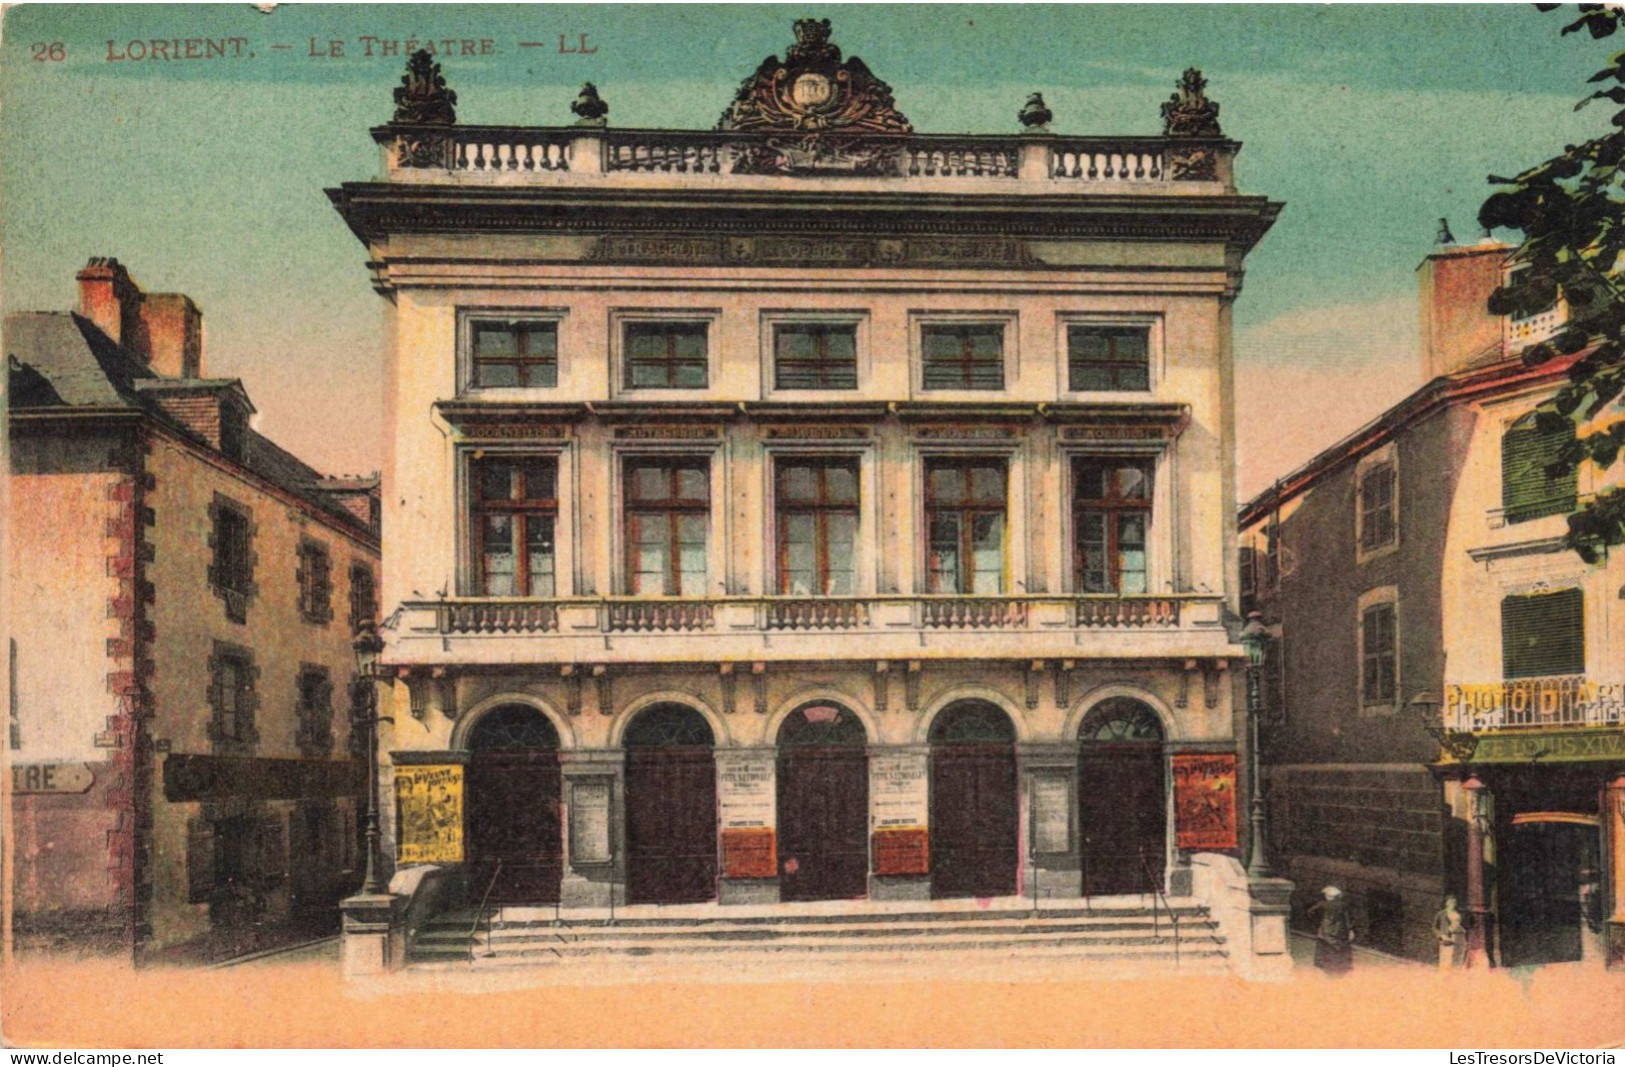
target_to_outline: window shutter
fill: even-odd
[[[1506,679],[1583,674],[1585,670],[1583,591],[1576,587],[1549,593],[1506,597],[1502,603],[1503,674]]]
[[[1513,426],[1502,438],[1502,500],[1507,522],[1514,523],[1573,510],[1576,502],[1577,474],[1572,470],[1562,478],[1552,479],[1547,476],[1545,468],[1574,436],[1572,426],[1550,434],[1539,430],[1532,417],[1526,417]]]
[[[189,903],[207,902],[215,887],[215,842],[212,822],[205,819],[197,818],[188,821],[186,863]]]

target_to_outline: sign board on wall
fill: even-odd
[[[776,820],[776,757],[772,754],[743,756],[719,753],[717,770],[718,798],[723,829],[748,829],[773,828]]]
[[[1175,821],[1178,848],[1192,851],[1233,849],[1237,847],[1236,758],[1233,753],[1212,754],[1177,754],[1172,757],[1175,791]]]
[[[455,765],[397,766],[395,773],[395,788],[397,808],[397,863],[402,865],[416,863],[455,863],[463,861],[463,767]]]
[[[883,876],[925,875],[930,873],[929,856],[929,834],[925,826],[877,829],[872,836],[872,849],[876,874]]]
[[[572,783],[569,801],[570,860],[573,865],[610,863],[613,859],[613,846],[611,832],[612,781],[606,778],[576,781]]]
[[[729,878],[774,878],[777,874],[777,865],[774,830],[770,828],[737,828],[722,830],[723,876]]]
[[[17,764],[12,766],[12,793],[17,794],[72,794],[83,793],[89,790],[95,779],[89,765],[76,763],[41,763]]]
[[[1073,804],[1069,779],[1059,775],[1034,776],[1031,786],[1031,809],[1032,853],[1037,854],[1059,854],[1069,852],[1071,847],[1071,812]]]
[[[927,757],[923,754],[907,753],[892,754],[876,753],[870,759],[871,806],[873,825],[876,830],[900,827],[922,827],[928,824],[929,792]]]

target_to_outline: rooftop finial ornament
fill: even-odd
[[[578,125],[589,126],[602,126],[607,124],[606,117],[609,111],[609,105],[600,96],[594,83],[584,82],[578,96],[571,105],[571,111],[578,116]]]
[[[392,122],[398,125],[453,125],[456,121],[455,110],[456,94],[447,87],[439,65],[427,50],[419,50],[410,55],[400,86],[394,90],[395,110]]]
[[[829,61],[838,62],[841,57],[840,49],[830,44],[831,26],[830,19],[821,20],[807,19],[796,20],[793,27],[797,42],[786,50],[786,59],[792,65],[799,62],[816,63]]]
[[[1221,137],[1222,133],[1218,120],[1219,105],[1205,97],[1206,82],[1199,69],[1193,67],[1185,70],[1179,82],[1179,89],[1162,105],[1161,112],[1164,123],[1164,135],[1172,137]]]
[[[1046,105],[1041,93],[1033,92],[1018,113],[1018,120],[1023,127],[1025,132],[1034,133],[1048,132],[1049,125],[1053,118],[1053,113]]]

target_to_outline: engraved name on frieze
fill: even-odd
[[[568,429],[559,426],[516,423],[506,424],[473,424],[460,427],[458,431],[461,437],[494,440],[524,439],[529,440],[541,439],[562,440],[568,436]]]
[[[1065,427],[1062,431],[1062,439],[1073,440],[1112,441],[1117,440],[1160,440],[1166,436],[1165,431],[1158,427],[1133,426],[1127,427],[1102,426]]]
[[[709,426],[657,425],[618,427],[614,432],[615,438],[624,440],[715,439],[719,434],[718,428]]]
[[[798,440],[867,439],[870,435],[869,429],[865,427],[823,426],[784,426],[767,428],[766,435],[769,439]]]
[[[941,440],[966,440],[1013,439],[1021,435],[1022,431],[1015,427],[993,426],[929,426],[916,429],[913,436],[920,439]]]
[[[994,237],[927,237],[910,239],[907,244],[907,256],[910,262],[923,264],[938,263],[958,264],[967,262],[1020,263],[1029,262],[1031,258],[1024,243],[1013,239]]]
[[[723,244],[720,238],[647,235],[608,235],[601,238],[593,252],[593,258],[604,260],[700,261],[707,262],[719,260],[723,255]]]

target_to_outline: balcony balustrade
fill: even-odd
[[[1471,733],[1568,728],[1619,727],[1625,724],[1625,685],[1596,683],[1582,676],[1567,675],[1526,678],[1486,684],[1446,685],[1443,711],[1444,725],[1449,729]]]

